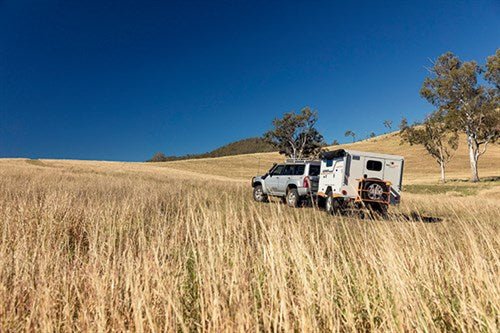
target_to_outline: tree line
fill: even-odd
[[[428,69],[429,75],[424,81],[420,90],[420,95],[435,107],[435,111],[426,117],[422,123],[409,124],[404,117],[401,122],[399,134],[402,142],[412,145],[422,145],[428,154],[432,156],[440,166],[442,183],[446,181],[446,167],[458,146],[459,134],[464,132],[468,148],[472,182],[479,182],[478,163],[479,159],[486,151],[489,144],[497,142],[500,136],[500,49],[487,59],[486,64],[482,66],[473,61],[463,61],[450,52],[441,55]],[[317,157],[326,145],[323,137],[315,127],[318,120],[318,113],[306,107],[298,113],[290,112],[273,121],[273,128],[264,135],[264,139],[286,156],[297,159]],[[357,133],[348,129],[344,135],[355,141]],[[392,120],[386,120],[382,123],[388,130],[392,130]],[[368,137],[375,137],[373,131]],[[332,144],[339,144],[336,140]]]

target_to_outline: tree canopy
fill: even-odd
[[[479,157],[486,151],[488,143],[498,140],[500,132],[500,113],[498,87],[498,68],[500,53],[497,49],[496,54],[488,59],[486,71],[474,61],[464,62],[450,52],[441,55],[429,70],[431,74],[424,81],[420,94],[444,115],[444,119],[453,130],[464,132],[467,138],[472,176],[472,181],[479,181],[477,166]],[[493,84],[493,86],[482,85],[478,83],[478,77],[484,73],[487,81]]]
[[[312,110],[308,107],[304,107],[298,114],[294,112],[285,113],[282,118],[277,118],[273,120],[273,129],[264,134],[265,140],[277,148],[280,152],[288,157],[298,159],[313,157],[317,156],[325,144],[323,137],[315,127],[318,117],[317,112]]]
[[[400,126],[400,134],[402,142],[406,142],[412,145],[422,145],[426,150],[436,161],[439,165],[441,170],[441,181],[444,182],[446,181],[445,171],[446,165],[452,157],[454,152],[458,146],[458,137],[457,132],[452,130],[449,125],[445,121],[445,117],[443,111],[436,111],[427,117],[423,123],[424,124],[414,124],[410,126],[404,117]]]

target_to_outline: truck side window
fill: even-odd
[[[297,165],[295,166],[294,175],[303,175],[305,170],[305,165]]]
[[[278,165],[274,170],[272,173],[272,175],[281,175],[282,171],[283,171],[284,165]]]
[[[333,164],[333,160],[327,160],[326,163],[326,167],[331,167]]]
[[[382,169],[382,162],[373,160],[368,160],[367,163],[366,168],[371,171],[381,171]]]
[[[283,172],[282,171],[282,175],[293,175],[294,173],[295,165],[286,165]]]

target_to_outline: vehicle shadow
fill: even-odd
[[[408,214],[404,213],[400,213],[390,214],[389,218],[392,219],[396,219],[411,222],[435,223],[438,223],[443,221],[444,219],[440,217],[428,216],[423,215],[417,212],[412,212]]]
[[[373,212],[370,212],[365,210],[362,219],[367,220],[387,220],[400,221],[411,222],[434,223],[438,223],[443,222],[444,219],[440,217],[430,216],[423,215],[418,212],[403,213],[397,212],[392,212],[388,213],[388,215],[383,217]],[[319,210],[324,211],[324,207],[310,201],[306,201],[301,203],[300,207],[303,209],[315,209]],[[283,201],[276,199],[270,201],[278,204],[287,205]],[[359,218],[359,215],[351,214],[344,214],[343,216],[349,217],[354,217]]]

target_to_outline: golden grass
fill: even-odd
[[[292,209],[280,204],[259,204],[252,201],[248,182],[232,181],[226,178],[140,163],[2,160],[0,166],[0,331],[213,331],[498,331],[500,327],[499,251],[500,247],[499,227],[500,201],[492,195],[467,196],[406,194],[391,221],[365,221],[343,217],[332,217],[312,208]],[[439,223],[409,222],[402,216],[413,212],[445,218]],[[238,177],[243,177],[251,171],[242,171]]]
[[[410,146],[406,144],[401,145],[399,136],[394,132],[371,139],[339,146],[329,147],[329,149],[346,148],[358,150],[400,155],[406,158],[405,164],[404,183],[422,183],[437,182],[439,178],[439,166],[426,152],[422,146]],[[276,153],[260,153],[216,158],[156,163],[156,165],[180,170],[186,170],[205,174],[220,175],[240,179],[247,179],[259,173],[263,173],[269,169],[273,163],[283,161],[283,156]],[[466,179],[470,177],[470,170],[468,154],[465,137],[461,136],[459,148],[448,166],[448,178],[459,178]],[[479,171],[480,177],[500,176],[500,145],[489,145],[486,154],[481,157],[479,163]]]

